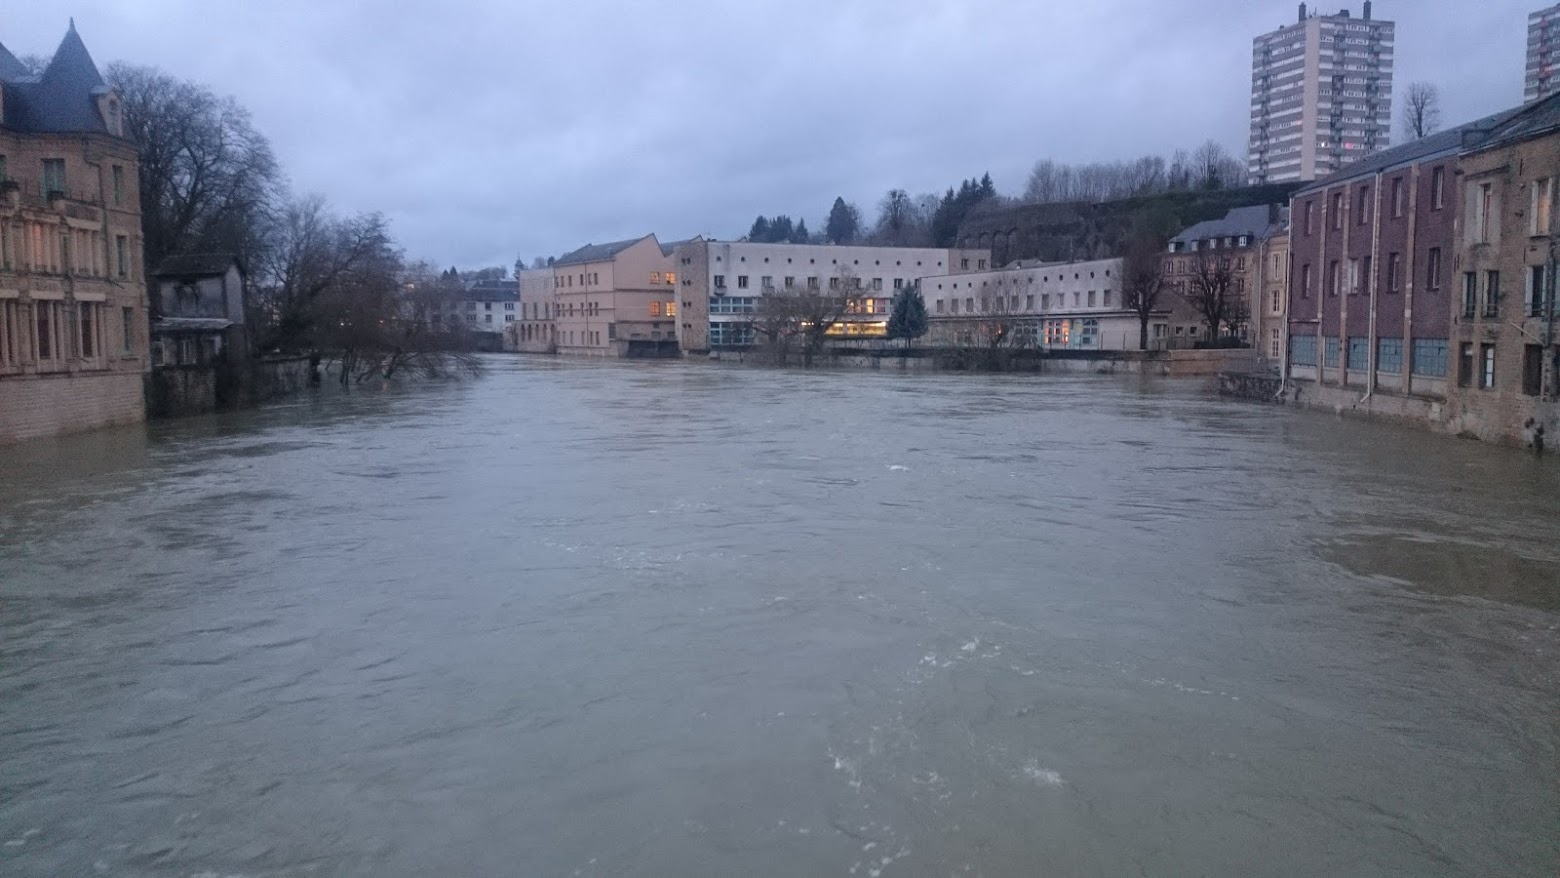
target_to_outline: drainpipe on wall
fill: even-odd
[[[1369,309],[1367,337],[1369,348],[1367,359],[1367,390],[1358,403],[1363,404],[1373,396],[1377,381],[1379,342],[1377,338],[1378,300],[1379,285],[1376,280],[1382,270],[1379,262],[1381,219],[1381,190],[1384,172],[1378,172],[1374,182],[1372,215],[1371,272],[1366,281],[1369,287]]]

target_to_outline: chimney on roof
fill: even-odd
[[[1299,14],[1298,18],[1300,23],[1304,23],[1307,17],[1307,5],[1304,1],[1299,4]]]
[[[1365,0],[1363,7],[1363,19],[1369,21],[1372,17],[1372,4],[1371,0]]]

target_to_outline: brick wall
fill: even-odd
[[[97,374],[62,374],[23,379],[0,379],[0,445],[35,438],[53,436],[105,426],[140,423],[146,418],[142,375],[138,372]]]

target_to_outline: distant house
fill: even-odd
[[[224,359],[242,359],[246,352],[244,324],[246,274],[238,258],[224,254],[196,254],[170,257],[153,274],[156,319],[151,324],[153,368],[177,366],[208,366]]]
[[[247,340],[245,330],[245,272],[238,258],[225,254],[195,254],[170,257],[154,270],[152,292],[156,317],[151,323],[151,354],[152,368],[147,395],[148,413],[154,417],[166,417],[215,411],[241,404],[245,382],[249,379]]]
[[[478,349],[486,351],[503,351],[506,327],[516,322],[518,313],[519,281],[488,278],[466,282],[463,290],[449,294],[434,304],[432,313],[433,321],[448,328],[462,326],[469,332],[475,334]]]

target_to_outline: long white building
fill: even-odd
[[[1070,351],[1137,351],[1141,328],[1138,315],[1121,297],[1121,259],[1098,259],[1087,262],[1015,263],[1003,269],[920,279],[921,296],[932,319],[931,343],[940,345],[983,344],[996,328],[1010,334],[1010,346]],[[1185,300],[1166,287],[1160,294],[1157,307],[1148,320],[1149,349],[1171,347],[1170,326],[1197,322],[1197,317]]]
[[[790,289],[827,288],[848,276],[860,283],[860,307],[837,328],[841,337],[884,338],[893,295],[922,277],[990,270],[990,250],[969,250],[736,242],[694,240],[675,249],[674,257],[680,282],[676,290],[680,308],[677,337],[684,354],[703,354],[717,349],[742,347],[753,343],[751,322],[762,296]]]

